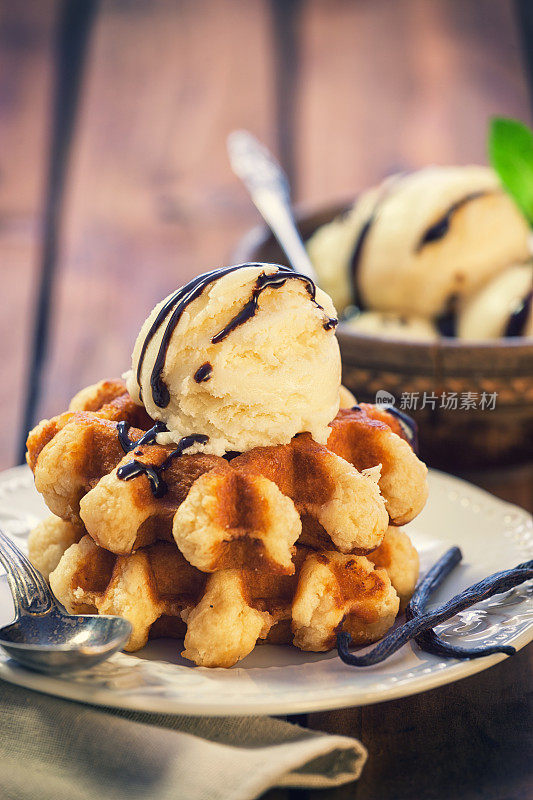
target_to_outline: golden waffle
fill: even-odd
[[[173,543],[160,542],[147,546],[128,556],[117,556],[99,547],[87,535],[67,549],[50,577],[52,591],[71,613],[117,614],[131,620],[133,631],[126,649],[133,651],[143,647],[150,636],[166,635],[184,639],[184,656],[199,665],[228,667],[249,654],[259,640],[283,643],[293,640],[300,649],[317,651],[333,648],[338,629],[347,630],[357,644],[368,643],[380,638],[393,623],[399,608],[399,598],[385,569],[374,567],[370,557],[344,555],[333,551],[317,553],[299,545],[295,550],[293,575],[284,575],[265,571],[226,569],[207,575],[189,564]],[[396,564],[399,571],[405,571],[405,565]]]
[[[27,440],[27,460],[32,470],[34,470],[41,451],[73,416],[77,412],[90,412],[97,417],[114,421],[124,421],[133,427],[146,431],[152,426],[153,422],[146,412],[144,408],[135,404],[127,392],[125,382],[120,379],[112,379],[99,382],[82,390],[74,396],[69,405],[68,411],[50,420],[42,420],[30,433]]]
[[[173,514],[198,476],[218,465],[226,466],[226,462],[218,457],[200,454],[183,456],[172,461],[165,475],[169,491],[161,498],[154,498],[147,480],[120,481],[116,476],[116,468],[132,459],[132,454],[125,454],[117,434],[117,422],[102,418],[93,412],[68,412],[49,421],[45,421],[32,431],[28,439],[28,462],[34,471],[36,487],[53,513],[79,524],[84,524],[97,541],[110,549],[114,549],[111,537],[116,538],[116,552],[130,552],[135,547],[156,539],[170,537]],[[134,452],[137,460],[154,466],[161,463],[173,450],[172,446],[146,445]],[[112,513],[117,518],[105,526],[106,501],[111,496]],[[144,431],[130,427],[128,434],[130,439],[137,442],[143,435]],[[100,538],[92,517],[98,518],[102,538]],[[126,519],[121,520],[120,511]]]
[[[345,461],[315,442],[308,434],[295,437],[289,444],[275,447],[256,448],[232,459],[229,468],[213,482],[207,474],[194,486],[174,517],[173,533],[178,546],[191,562],[202,568],[191,548],[183,549],[192,538],[205,544],[215,534],[216,522],[212,519],[206,519],[206,497],[215,517],[220,503],[216,498],[221,496],[225,482],[231,483],[233,479],[231,472],[236,471],[247,480],[267,479],[278,488],[282,495],[292,500],[299,514],[309,516],[316,520],[325,532],[328,547],[335,547],[344,552],[369,552],[380,544],[388,524],[388,516],[377,483],[380,470],[370,470],[362,474]],[[320,546],[320,542],[312,540],[308,534],[305,543],[311,546]]]
[[[106,419],[117,421],[126,421],[131,427],[147,430],[153,425],[153,421],[142,406],[137,405],[127,392],[125,381],[121,379],[103,380],[83,389],[72,398],[68,411],[73,412],[88,411],[93,412]]]
[[[63,518],[79,522],[79,506],[81,498],[96,485],[101,478],[114,468],[124,455],[117,436],[117,423],[100,417],[93,412],[68,412],[50,420],[43,421],[30,433],[27,443],[28,449],[27,460],[34,473],[36,487],[52,512]],[[140,437],[143,431],[134,431]]]
[[[205,554],[198,565],[207,570],[225,567],[259,567],[269,563],[272,569],[292,571],[291,547],[298,537],[301,529],[300,521],[290,500],[282,496],[277,487],[261,477],[238,477],[223,458],[204,454],[185,455],[172,460],[163,473],[167,490],[162,497],[155,497],[146,477],[125,481],[118,478],[117,471],[134,458],[139,463],[158,468],[175,448],[171,445],[145,444],[125,454],[117,433],[117,419],[122,412],[127,412],[126,422],[134,418],[134,410],[121,381],[106,381],[80,392],[71,403],[71,411],[38,425],[28,438],[28,462],[34,471],[37,488],[55,514],[85,528],[98,544],[118,554],[126,554],[153,541],[171,538],[173,515],[199,476],[215,468],[231,473],[221,498],[227,501],[219,509],[218,521],[221,534],[213,544],[211,555]],[[141,429],[129,428],[126,435],[133,444],[145,434]]]
[[[393,415],[369,405],[341,411],[333,422],[327,448],[318,444],[307,434],[298,435],[287,445],[255,449],[230,459],[198,453],[168,460],[175,446],[150,443],[136,444],[146,433],[140,428],[127,429],[127,453],[119,437],[117,417],[125,413],[128,424],[138,411],[126,394],[122,381],[105,381],[80,392],[71,403],[71,411],[40,424],[28,437],[28,463],[34,469],[36,485],[53,513],[84,527],[100,546],[123,556],[156,540],[169,540],[172,534],[190,563],[207,572],[225,568],[266,568],[283,572],[291,572],[291,547],[296,541],[316,549],[337,549],[346,553],[364,554],[375,549],[382,540],[390,516],[393,525],[411,519],[423,505],[427,494],[426,469],[401,435],[403,431]],[[132,462],[155,471],[165,462],[164,480],[167,491],[157,498],[145,473],[127,481],[119,478],[119,470]]]
[[[245,568],[290,574],[295,570],[292,562],[293,546],[301,534],[300,517],[291,499],[283,494],[274,482],[260,474],[254,475],[225,463],[223,468],[216,468],[198,478],[177,510],[173,520],[173,536],[180,550],[191,564],[206,572],[230,568]]]
[[[81,524],[62,519],[52,514],[38,524],[30,533],[28,540],[28,554],[32,564],[42,573],[47,581],[50,574],[57,566],[63,554],[70,545],[78,542],[87,532]]]
[[[380,546],[366,557],[377,567],[384,568],[387,572],[394,588],[400,599],[400,610],[404,610],[412,595],[417,584],[419,573],[419,556],[408,535],[400,528],[390,526],[387,531]]]
[[[117,556],[95,544],[91,537],[86,535],[76,544],[71,545],[66,551],[55,570],[50,574],[50,585],[55,595],[68,611],[73,614],[88,613],[116,614],[129,620],[132,625],[132,634],[125,650],[137,650],[146,644],[151,626],[163,615],[179,619],[182,609],[195,604],[205,585],[206,576],[188,564],[173,543],[159,542],[141,549],[129,556]]]
[[[291,620],[292,616],[292,600],[298,585],[301,568],[310,550],[297,546],[294,558],[294,570],[292,575],[282,575],[263,571],[227,569],[218,571],[209,576],[204,593],[193,608],[182,613],[187,625],[182,655],[198,665],[210,667],[229,667],[245,657],[253,650],[258,641],[281,643],[292,642]]]
[[[331,424],[332,431],[328,438],[327,447],[331,452],[340,456],[360,471],[373,467],[378,464],[382,465],[379,483],[382,494],[386,501],[388,514],[393,525],[406,524],[417,516],[424,506],[428,496],[427,477],[427,469],[424,463],[419,460],[406,440],[402,429],[397,420],[391,413],[368,404],[362,404],[351,409],[341,409]]]
[[[199,477],[216,466],[223,469],[227,466],[225,461],[216,456],[199,454],[187,455],[172,460],[164,474],[167,490],[163,496],[155,497],[145,475],[131,480],[121,480],[118,476],[118,469],[134,460],[153,469],[159,467],[173,450],[172,446],[150,445],[125,456],[86,493],[80,502],[79,509],[80,516],[87,530],[97,543],[117,554],[128,554],[136,549],[159,539],[171,539],[173,515],[186,497],[191,487]]]
[[[167,489],[162,497],[155,497],[146,476],[126,481],[118,477],[118,470],[134,458],[138,463],[158,468],[175,449],[172,445],[143,445],[125,455],[118,439],[116,423],[89,412],[77,412],[49,422],[55,433],[49,440],[47,426],[40,426],[46,444],[39,449],[40,441],[32,435],[30,461],[34,466],[36,485],[50,508],[55,514],[84,526],[97,544],[117,554],[125,555],[154,541],[171,538],[174,515],[199,477],[209,471],[212,484],[218,482],[220,472],[229,475],[217,497],[217,529],[208,547],[204,544],[194,563],[207,571],[225,567],[261,566],[270,561],[272,569],[291,570],[291,548],[301,532],[300,520],[290,499],[283,496],[276,486],[261,476],[242,477],[223,458],[199,453],[172,459],[163,474]],[[140,429],[128,429],[130,440],[138,441],[144,433]]]
[[[198,640],[205,624],[210,629],[212,657],[218,661],[223,660],[221,653],[228,648],[235,652],[240,648],[237,660],[252,650],[261,631],[266,637],[271,628],[278,623],[290,619],[290,606],[298,575],[286,576],[252,570],[221,570],[210,577],[190,565],[173,543],[159,542],[140,549],[130,556],[117,556],[99,547],[87,534],[77,543],[68,548],[50,577],[51,588],[70,613],[108,613],[121,615],[131,622],[133,631],[126,650],[136,650],[145,645],[149,635],[168,635],[183,639],[185,628],[182,618],[188,619],[193,643]],[[241,623],[252,632],[257,628],[250,621],[258,619],[263,621],[250,648],[243,654]],[[295,554],[295,562],[299,567],[309,550],[302,548]],[[240,599],[239,613],[232,616],[228,609],[235,601],[237,594]],[[218,599],[214,599],[218,591],[222,593]],[[218,624],[225,619],[222,630]],[[208,608],[207,619],[203,609]]]
[[[365,556],[351,556],[332,551],[311,553],[304,563],[292,607],[292,621],[294,633],[294,642],[301,650],[322,651],[332,649],[335,645],[337,632],[341,630],[349,632],[354,644],[367,644],[381,638],[394,623],[399,607],[399,599],[385,570],[377,568]]]
[[[184,656],[203,666],[230,666],[246,656],[258,641],[290,642],[307,651],[332,648],[338,630],[347,630],[356,644],[374,641],[386,632],[414,589],[418,573],[418,557],[406,534],[387,525],[412,518],[422,508],[427,493],[426,469],[413,452],[397,419],[385,410],[363,405],[339,411],[326,447],[316,443],[309,434],[299,434],[288,445],[260,448],[225,458],[195,452],[178,455],[176,446],[156,444],[157,426],[130,400],[121,381],[104,381],[77,394],[66,413],[38,425],[28,438],[28,462],[34,471],[36,484],[55,516],[43,522],[30,536],[30,555],[35,564],[49,576],[53,591],[72,613],[113,613],[129,618],[134,629],[127,650],[142,648],[150,635],[184,637]]]

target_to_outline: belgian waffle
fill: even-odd
[[[334,551],[316,552],[304,546],[297,546],[293,558],[295,570],[291,576],[250,569],[221,569],[210,576],[190,565],[173,543],[160,542],[141,548],[130,556],[118,556],[100,547],[87,535],[67,547],[50,577],[50,584],[57,597],[71,613],[108,613],[123,616],[132,623],[133,632],[126,649],[132,651],[144,647],[149,637],[168,636],[185,639],[184,656],[203,666],[230,666],[249,654],[259,640],[280,643],[292,642],[304,650],[326,650],[333,646],[337,629],[347,630],[357,644],[369,643],[381,637],[394,622],[400,603],[396,588],[399,575],[405,592],[409,580],[412,593],[418,572],[418,557],[404,532],[390,528],[381,547],[389,546],[386,568],[377,566],[380,560],[378,551],[365,557],[344,555]],[[46,527],[41,525],[33,536],[43,544],[50,539],[53,522],[59,530],[60,523],[51,519]],[[398,536],[403,538],[402,547],[397,546]],[[34,563],[40,567],[39,557],[34,556]]]
[[[128,396],[123,381],[113,380],[91,386],[74,397],[68,412],[39,424],[29,435],[27,460],[34,472],[36,485],[54,516],[36,529],[30,539],[30,558],[49,577],[54,592],[72,613],[115,613],[129,618],[134,628],[128,649],[142,648],[150,635],[185,636],[184,656],[203,666],[229,666],[248,654],[258,641],[293,642],[302,649],[321,650],[332,648],[337,630],[348,630],[356,644],[374,641],[386,632],[415,587],[419,560],[405,533],[394,527],[415,517],[427,497],[426,468],[413,452],[406,433],[392,412],[361,404],[339,411],[326,446],[317,444],[309,434],[299,434],[288,444],[219,457],[201,453],[201,436],[191,437],[183,449],[157,443],[157,426]]]

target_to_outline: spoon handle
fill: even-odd
[[[232,171],[241,179],[248,191],[254,204],[273,232],[295,271],[306,275],[316,282],[316,274],[296,226],[291,209],[288,179],[280,166],[266,147],[247,131],[239,130],[229,134],[227,145]]]
[[[43,577],[35,568],[9,537],[0,530],[0,563],[6,570],[8,583],[12,593],[17,615],[21,612],[41,614],[48,610],[54,602],[53,597]]]

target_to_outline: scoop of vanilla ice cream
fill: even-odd
[[[462,304],[459,310],[457,328],[459,338],[484,340],[504,336],[511,317],[526,301],[533,288],[533,266],[529,264],[520,264],[511,267],[495,277]],[[525,336],[533,336],[533,315],[530,308],[520,333]]]
[[[131,371],[125,375],[129,393],[136,402],[143,403],[150,416],[165,423],[169,431],[158,435],[159,443],[176,442],[190,434],[203,434],[209,437],[207,444],[192,446],[187,453],[197,450],[218,455],[231,451],[245,451],[254,447],[288,443],[296,433],[307,431],[320,443],[325,443],[330,431],[328,425],[338,412],[341,369],[339,348],[334,330],[328,324],[328,319],[337,317],[330,297],[317,287],[314,302],[305,282],[292,277],[277,287],[268,286],[258,294],[256,314],[231,329],[219,342],[211,341],[250,303],[261,276],[277,273],[279,268],[272,265],[246,265],[214,279],[184,309],[169,339],[160,375],[169,391],[170,399],[165,408],[155,404],[150,378],[172,310],[161,324],[154,326],[155,320],[169,298],[158,304],[143,325],[133,350]],[[137,372],[144,344],[145,349],[137,382]],[[151,329],[154,336],[145,343]]]
[[[367,309],[433,318],[447,312],[450,303],[477,290],[488,280],[514,263],[525,261],[529,256],[529,230],[527,222],[513,201],[503,190],[493,169],[479,166],[445,167],[434,166],[388,179],[379,186],[362,193],[348,213],[317,230],[308,243],[308,250],[322,285],[331,295],[341,311],[348,302],[360,303]]]

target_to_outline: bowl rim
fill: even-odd
[[[353,341],[362,340],[368,344],[378,346],[386,344],[393,348],[408,346],[420,351],[440,349],[450,352],[465,353],[483,353],[495,348],[501,352],[508,351],[533,351],[533,337],[527,336],[486,340],[460,340],[453,337],[441,337],[429,340],[380,336],[348,329],[341,321],[336,333]],[[266,223],[260,222],[245,231],[232,250],[231,255],[232,263],[246,263],[250,260],[249,256],[250,252],[264,246],[269,239],[276,239]],[[336,215],[353,203],[356,195],[344,201],[331,201],[330,205],[305,202],[299,202],[292,206],[293,214],[298,225],[312,217],[323,213],[329,209]]]

